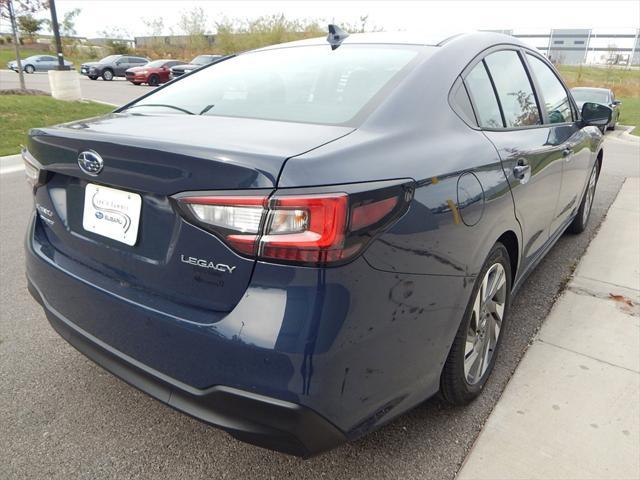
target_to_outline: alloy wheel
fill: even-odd
[[[471,385],[478,383],[488,369],[496,349],[497,342],[500,334],[507,297],[507,287],[505,270],[501,263],[495,263],[487,271],[482,281],[474,302],[472,315],[466,337],[464,361],[464,372],[466,381]]]

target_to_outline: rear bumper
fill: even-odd
[[[82,264],[54,248],[55,231],[65,227],[57,216],[52,227],[34,213],[26,238],[26,264],[30,290],[43,306],[51,324],[66,340],[103,367],[143,391],[177,409],[227,431],[243,441],[301,456],[310,456],[356,438],[380,426],[438,391],[441,367],[459,323],[472,283],[464,277],[396,274],[373,269],[362,257],[342,267],[330,269],[299,268],[258,262],[245,294],[230,312],[200,311],[131,287],[128,282]],[[55,208],[42,196],[38,199],[50,210]]]
[[[95,337],[79,328],[49,305],[32,280],[28,277],[28,289],[32,296],[41,304],[52,327],[70,344],[101,367],[154,398],[177,410],[224,430],[242,441],[281,452],[303,457],[308,457],[332,448],[346,441],[346,437],[335,426],[307,407],[225,386],[216,386],[203,390],[192,388],[151,369],[105,344]]]

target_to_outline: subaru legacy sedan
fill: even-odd
[[[81,352],[118,377],[172,407],[222,429],[243,441],[306,458],[361,436],[438,393],[453,404],[466,404],[479,395],[491,374],[508,324],[512,295],[564,231],[581,233],[587,224],[604,155],[599,127],[610,121],[610,108],[585,102],[580,112],[556,70],[543,56],[512,37],[491,33],[470,33],[445,40],[382,34],[340,35],[279,45],[244,53],[171,82],[105,116],[30,131],[28,146],[23,154],[35,204],[26,239],[28,288],[57,332]]]

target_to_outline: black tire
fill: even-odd
[[[97,80],[98,77],[94,76],[89,76],[87,77],[91,80]]]
[[[599,176],[598,164],[597,161],[590,173],[589,180],[576,215],[572,222],[566,230],[570,233],[577,234],[581,233],[585,230],[589,220],[594,197],[597,185],[597,181]],[[591,185],[592,176],[595,176],[593,185]],[[591,187],[592,187],[590,195],[589,192]]]
[[[113,71],[109,69],[105,69],[102,74],[102,77],[104,81],[109,81],[113,80],[114,76]]]
[[[148,80],[148,85],[151,86],[155,86],[159,85],[160,81],[159,77],[156,75],[154,74],[150,76]]]
[[[511,297],[511,288],[512,284],[510,258],[507,249],[503,244],[498,242],[492,248],[477,278],[468,304],[441,374],[440,383],[440,394],[449,403],[456,405],[465,405],[475,399],[481,392],[493,369],[509,317]],[[465,348],[467,340],[467,336],[472,320],[475,301],[486,273],[497,264],[501,264],[504,271],[506,286],[502,319],[500,327],[500,332],[494,347],[491,351],[491,356],[487,368],[476,383],[472,384],[468,382],[465,372]]]
[[[24,68],[25,73],[29,74],[33,74],[35,71],[35,67],[32,65],[26,65]]]
[[[139,86],[142,84],[139,82],[132,82],[135,86]]]
[[[607,129],[607,126],[602,126],[598,127],[602,134],[604,135]]]

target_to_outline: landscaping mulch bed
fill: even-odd
[[[0,89],[0,95],[20,95],[43,96],[50,96],[50,93],[41,90],[33,89],[24,89],[26,90],[18,89]]]

